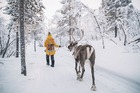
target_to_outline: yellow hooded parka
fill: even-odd
[[[49,55],[54,55],[56,51],[55,49],[54,49],[50,51],[48,50],[48,46],[49,44],[53,44],[55,47],[59,47],[60,46],[56,44],[51,34],[48,34],[48,35],[44,43],[44,45],[46,48],[46,54]]]

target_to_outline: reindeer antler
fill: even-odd
[[[84,36],[84,32],[82,28],[80,31],[82,32],[82,36],[81,37],[78,41],[81,41]]]
[[[81,41],[84,35],[84,32],[83,29],[79,29],[79,28],[75,27],[77,29],[80,31],[79,34],[81,33],[81,35],[78,36],[81,38],[78,40],[75,39],[73,34],[74,31],[72,31],[72,37],[74,39],[74,41],[78,42]],[[77,33],[78,33],[78,32]],[[78,35],[78,34],[77,34]]]

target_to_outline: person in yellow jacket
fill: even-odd
[[[54,47],[61,47],[61,46],[56,44],[53,37],[52,36],[50,32],[48,32],[48,35],[44,43],[44,47],[46,47],[46,57],[47,65],[50,65],[49,62],[49,57],[51,57],[51,63],[51,67],[54,67],[55,62],[54,57],[54,55],[56,51]]]

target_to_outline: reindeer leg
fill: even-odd
[[[75,62],[75,69],[77,76],[77,81],[80,77],[80,67],[79,65],[78,67],[78,62]],[[79,69],[77,68],[79,67]]]
[[[96,91],[95,81],[94,72],[94,66],[92,64],[91,68],[92,80],[92,85],[91,90]]]
[[[77,66],[78,64],[79,63],[75,62],[75,69],[77,75],[78,73]]]
[[[82,81],[83,79],[84,72],[85,72],[84,64],[85,63],[81,64],[82,70],[82,72],[79,80]]]
[[[81,75],[80,74],[81,70],[80,72],[80,65],[77,67],[79,67],[77,75],[77,80],[79,80]]]

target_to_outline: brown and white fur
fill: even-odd
[[[96,89],[95,82],[94,71],[95,57],[95,50],[92,46],[87,44],[85,45],[78,45],[78,43],[76,42],[71,42],[69,46],[68,47],[69,50],[72,51],[75,59],[75,69],[77,76],[77,80],[78,80],[82,81],[85,70],[84,64],[85,66],[85,61],[88,60],[90,61],[91,72],[92,76],[92,87],[91,88],[94,92]],[[80,68],[82,68],[82,72],[81,73]]]

